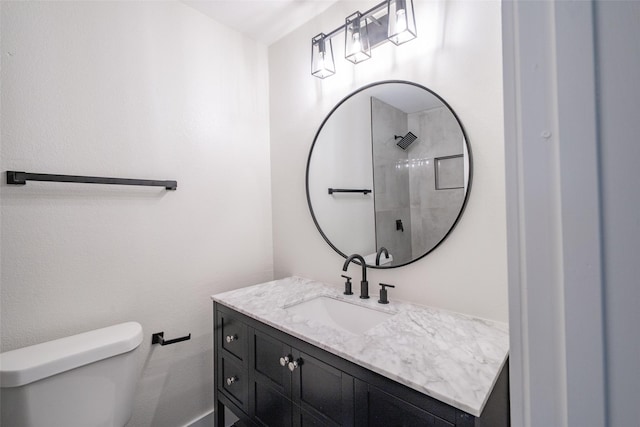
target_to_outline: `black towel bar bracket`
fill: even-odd
[[[164,337],[164,332],[160,332],[152,334],[152,344],[159,344],[162,346],[168,345],[188,340],[190,340],[191,336],[191,334],[181,337],[170,340],[165,340]]]
[[[368,189],[340,189],[328,188],[328,194],[331,195],[334,193],[362,193],[366,195],[367,194],[372,192],[372,190]]]
[[[150,186],[154,186],[165,187],[166,190],[177,190],[177,181],[163,180],[130,179],[124,178],[97,177],[89,176],[63,175],[30,173],[18,171],[7,171],[6,175],[7,179],[7,184],[14,185],[25,185],[27,181],[63,182],[78,183],[100,184],[121,185]]]

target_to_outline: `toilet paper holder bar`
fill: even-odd
[[[191,334],[181,337],[169,340],[165,340],[164,337],[164,332],[160,332],[152,334],[152,344],[159,344],[162,346],[168,345],[188,340],[190,340],[191,336]]]

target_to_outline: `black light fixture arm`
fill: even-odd
[[[385,8],[387,4],[386,0],[383,1],[364,12],[363,12],[361,17],[362,19],[371,18],[375,22],[379,23],[378,19],[371,17],[376,13],[380,11]],[[343,32],[346,28],[346,24],[343,24],[325,35],[325,39],[329,39]]]
[[[412,0],[384,0],[362,13],[357,11],[345,18],[345,23],[326,33],[322,32],[311,39],[311,75],[323,79],[332,75],[336,72],[331,39],[341,33],[345,32],[345,59],[356,64],[362,62],[371,57],[371,49],[389,41],[397,45],[404,43],[416,37],[415,22]]]

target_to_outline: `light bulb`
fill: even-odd
[[[321,70],[325,70],[325,52],[320,52],[319,54],[318,65],[318,69]]]
[[[360,34],[356,32],[357,33],[353,33],[353,52],[354,52],[358,53],[362,51],[362,46],[360,40]]]
[[[399,34],[407,30],[407,24],[406,13],[405,9],[398,9],[396,12],[396,33]]]

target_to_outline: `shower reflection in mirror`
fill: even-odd
[[[440,217],[450,218],[456,216],[465,198],[464,186],[448,187],[450,191],[439,191],[436,184],[438,169],[434,168],[433,158],[463,158],[464,136],[453,114],[442,104],[419,110],[402,109],[392,105],[377,97],[371,96],[372,136],[376,239],[378,246],[385,246],[393,256],[395,263],[406,263],[414,257],[414,253],[424,253],[437,244],[452,224],[434,219]],[[462,163],[449,163],[446,174],[450,181],[464,182],[464,168]],[[395,224],[396,218],[403,218],[405,232],[399,233]]]

